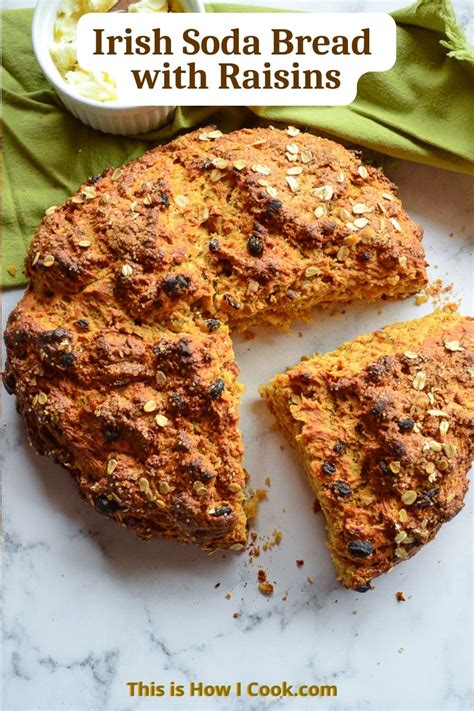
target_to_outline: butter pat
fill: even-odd
[[[129,12],[168,12],[168,4],[167,0],[139,0],[129,7]]]
[[[50,49],[51,56],[63,79],[75,89],[81,96],[103,102],[112,101],[118,98],[115,80],[110,74],[103,72],[89,72],[81,68],[77,61],[77,22],[84,14],[92,12],[107,12],[116,4],[116,0],[64,0],[60,6],[54,28],[54,41]],[[138,0],[129,7],[129,12],[168,12],[169,8],[167,0]]]

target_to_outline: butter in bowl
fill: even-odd
[[[84,14],[91,12],[107,12],[116,4],[116,0],[39,0],[34,15],[32,30],[33,48],[38,62],[45,76],[55,89],[66,108],[85,124],[104,132],[123,135],[134,135],[160,127],[172,118],[176,106],[130,106],[119,99],[113,75],[103,72],[89,72],[80,67],[77,61],[76,50],[77,23]],[[170,11],[205,12],[203,2],[197,0],[163,0],[136,0],[130,4],[129,12],[161,13]]]

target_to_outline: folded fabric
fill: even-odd
[[[351,105],[342,107],[315,107],[179,108],[168,126],[137,137],[120,137],[102,134],[83,125],[66,111],[38,68],[31,46],[32,9],[3,11],[3,89],[4,143],[3,197],[3,287],[24,284],[23,262],[29,242],[46,208],[60,203],[86,179],[107,167],[120,165],[180,131],[211,122],[225,131],[264,121],[303,125],[316,132],[323,132],[391,156],[408,159],[462,172],[474,173],[474,57],[457,23],[449,0],[420,0],[414,6],[393,13],[397,26],[397,63],[387,72],[366,74],[359,81],[357,98]],[[269,9],[212,3],[206,6],[207,12],[273,12]]]

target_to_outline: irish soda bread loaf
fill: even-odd
[[[238,428],[238,400],[241,392],[228,329],[266,320],[285,327],[294,317],[306,316],[314,304],[356,299],[403,298],[421,289],[426,279],[420,228],[405,214],[392,184],[376,169],[363,165],[358,156],[337,144],[296,130],[247,129],[226,135],[211,127],[185,136],[122,167],[91,178],[62,206],[49,208],[26,258],[29,289],[10,317],[6,333],[7,351],[6,386],[14,394],[34,447],[66,467],[76,480],[83,497],[97,509],[146,538],[159,535],[197,543],[209,549],[242,546],[246,540],[241,439]]]
[[[441,525],[460,511],[468,485],[467,476],[474,449],[474,320],[454,314],[436,313],[421,319],[395,325],[368,335],[361,336],[333,352],[302,360],[297,366],[274,378],[263,392],[285,433],[297,450],[326,519],[330,549],[341,582],[346,586],[364,591],[369,588],[371,579],[411,556],[435,536]]]

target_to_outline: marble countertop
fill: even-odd
[[[326,548],[322,517],[311,512],[311,496],[297,460],[278,432],[258,395],[257,386],[305,353],[328,350],[359,333],[432,311],[432,301],[418,306],[410,299],[402,303],[348,306],[335,316],[316,310],[313,322],[295,327],[290,335],[263,330],[254,341],[235,340],[236,355],[246,389],[241,410],[246,453],[245,460],[254,487],[263,487],[266,476],[273,481],[254,527],[262,544],[276,528],[282,531],[282,542],[252,562],[247,554],[213,556],[169,542],[142,542],[82,504],[68,475],[50,461],[37,456],[29,446],[12,398],[3,393],[4,439],[4,642],[4,708],[10,711],[82,711],[183,710],[236,711],[246,709],[409,711],[460,710],[472,708],[473,496],[469,492],[464,510],[417,556],[376,581],[375,591],[362,595],[340,588]],[[461,312],[472,313],[472,257],[474,206],[472,177],[394,160],[387,169],[411,215],[425,227],[425,243],[431,278],[456,285],[444,299],[461,300]],[[338,697],[313,699],[230,697],[197,697],[131,698],[125,684],[129,681],[162,684],[230,684],[243,682],[338,685]],[[257,590],[257,570],[261,566],[275,584],[275,595],[266,599]],[[21,295],[20,289],[3,294],[4,319]],[[364,9],[399,3],[363,3]],[[396,602],[397,591],[403,591],[407,601]],[[296,558],[306,561],[299,569]]]

